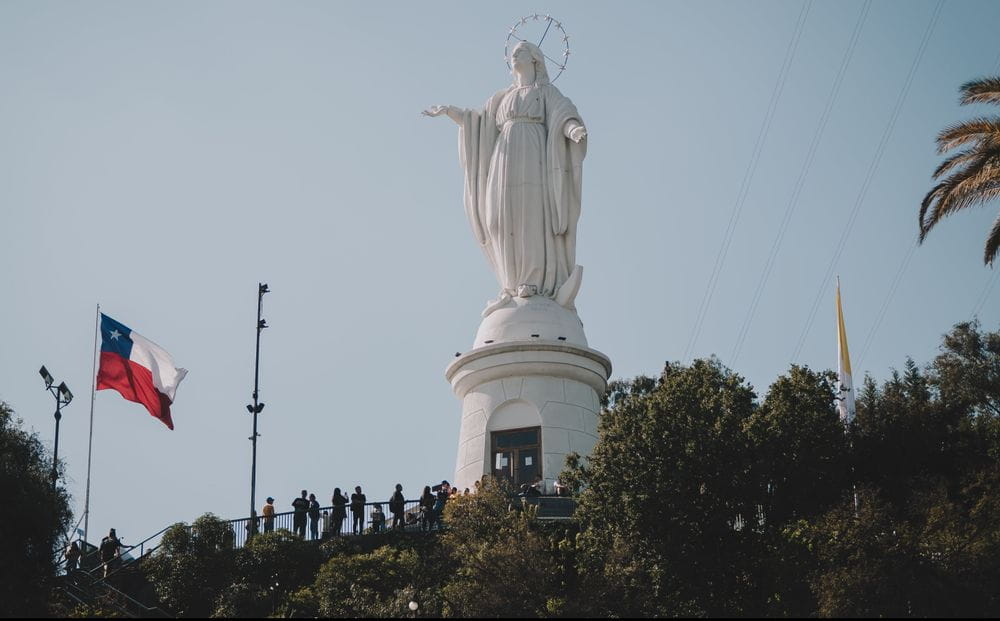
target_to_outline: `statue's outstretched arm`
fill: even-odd
[[[442,114],[446,114],[452,121],[461,126],[463,122],[463,117],[466,110],[453,106],[439,106],[433,106],[421,112],[423,115],[433,117],[439,116]]]

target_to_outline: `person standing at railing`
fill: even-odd
[[[393,494],[389,502],[389,509],[393,516],[392,529],[402,528],[405,525],[404,512],[405,499],[402,492],[403,488],[402,485],[397,483]]]
[[[305,539],[306,533],[306,524],[307,512],[309,508],[309,501],[307,498],[308,490],[301,490],[301,496],[292,502],[292,506],[294,511],[293,518],[293,529],[294,533]]]
[[[434,510],[435,498],[431,491],[430,486],[425,486],[419,501],[421,516],[421,530],[426,531],[431,529],[436,521],[436,516]]]
[[[328,511],[323,511],[321,516],[322,530],[322,540],[327,540],[331,535],[331,531],[330,516]]]
[[[78,568],[78,564],[82,555],[82,551],[77,541],[73,541],[67,549],[64,554],[66,561],[66,574],[68,575]]]
[[[431,489],[437,494],[435,503],[433,509],[435,523],[440,527],[443,520],[443,512],[446,504],[450,497],[451,487],[447,480],[443,480],[440,484]]]
[[[251,515],[245,527],[247,535],[247,541],[248,541],[258,534],[259,529],[258,524],[258,517],[256,511],[252,509]]]
[[[384,530],[386,518],[381,504],[375,504],[371,515],[372,529],[374,533],[380,533]]]
[[[362,533],[364,525],[364,508],[367,501],[365,493],[363,495],[361,486],[355,486],[355,492],[351,496],[351,510],[353,519],[352,532],[357,535]]]
[[[308,514],[310,525],[310,540],[319,540],[320,505],[316,499],[315,494],[309,494],[309,505]]]
[[[340,487],[334,489],[334,493],[332,499],[333,513],[331,517],[334,535],[338,536],[342,534],[343,523],[347,516],[347,512],[346,507],[349,502],[346,496],[342,495]]]
[[[273,532],[274,528],[275,508],[273,504],[275,500],[271,497],[268,497],[262,510],[262,514],[264,522],[264,526],[263,527],[264,533]]]

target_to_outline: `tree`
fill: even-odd
[[[808,577],[815,568],[815,559],[801,533],[803,525],[837,505],[850,485],[850,450],[842,423],[835,406],[834,375],[830,372],[815,372],[808,368],[793,365],[788,373],[778,378],[770,387],[762,404],[751,416],[746,428],[754,458],[752,480],[760,489],[762,524],[755,524],[761,536],[751,554],[755,556],[755,578],[761,611],[764,616],[810,616],[817,606]]]
[[[742,616],[760,612],[750,604],[754,580],[748,550],[757,536],[751,528],[737,529],[738,515],[750,522],[757,513],[758,489],[750,477],[753,460],[744,427],[754,411],[755,394],[742,378],[714,360],[697,360],[692,366],[668,365],[658,380],[642,377],[615,388],[601,417],[599,441],[586,465],[567,475],[584,485],[576,513],[581,530],[582,595],[592,600],[591,614],[625,616]]]
[[[0,488],[3,492],[4,511],[0,517],[0,539],[4,552],[0,560],[0,617],[36,617],[45,615],[56,570],[57,555],[63,551],[63,538],[71,519],[67,493],[63,487],[52,488],[52,460],[36,434],[22,430],[23,422],[16,418],[9,405],[0,402],[0,480]]]
[[[932,363],[930,383],[939,391],[941,399],[946,406],[966,410],[977,416],[1000,417],[1000,332],[983,332],[978,321],[959,323],[944,337],[940,353]]]
[[[767,499],[765,509],[768,524],[782,525],[793,519],[813,516],[826,511],[839,500],[849,477],[847,456],[849,451],[844,428],[835,407],[833,373],[817,373],[808,368],[793,365],[788,374],[780,377],[772,384],[763,403],[749,419],[747,429],[755,459],[757,478],[763,486],[761,496]]]
[[[944,217],[973,205],[985,203],[1000,197],[1000,116],[978,118],[952,125],[941,131],[937,137],[938,153],[943,154],[960,147],[967,147],[945,159],[934,172],[933,176],[936,180],[948,175],[924,197],[919,214],[920,238],[921,243],[933,227]],[[983,103],[1000,104],[1000,77],[991,77],[968,82],[961,87],[961,104]],[[984,263],[992,265],[1000,248],[1000,216],[998,216],[989,232],[984,249]]]
[[[233,572],[230,577],[231,583],[219,593],[213,614],[217,617],[263,617],[274,613],[279,605],[283,605],[289,595],[303,585],[308,585],[314,580],[317,569],[324,560],[320,547],[314,542],[304,540],[284,529],[253,536],[244,547],[233,552]]]
[[[165,532],[158,549],[151,559],[144,561],[145,568],[154,583],[161,602],[180,617],[206,617],[212,614],[220,594],[233,581],[234,569],[233,533],[230,524],[212,514],[208,513],[198,518],[190,527],[183,523],[176,524]]]
[[[567,603],[564,576],[558,561],[558,546],[554,537],[549,537],[533,516],[533,508],[529,506],[517,511],[518,503],[512,504],[512,490],[503,483],[487,478],[476,495],[459,497],[448,501],[443,518],[447,529],[440,539],[455,566],[441,592],[447,617],[540,617],[562,614]]]
[[[413,550],[386,545],[368,554],[355,554],[333,557],[320,568],[312,590],[318,603],[318,614],[322,617],[345,618],[358,617],[375,618],[398,617],[408,611],[407,606],[414,596],[414,584],[418,579],[421,564],[417,553]],[[428,612],[428,602],[422,598],[420,604],[424,612]]]
[[[1000,474],[997,470],[998,442],[996,406],[1000,397],[1000,333],[982,333],[975,323],[960,323],[943,338],[942,352],[924,372],[910,359],[901,373],[896,372],[880,387],[867,377],[858,404],[858,415],[851,432],[854,448],[855,475],[859,485],[858,503],[846,495],[842,503],[800,530],[818,560],[811,584],[818,601],[818,612],[825,616],[998,616],[1000,568],[995,560],[1000,556]]]

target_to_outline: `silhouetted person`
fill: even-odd
[[[356,486],[355,493],[351,495],[351,503],[350,503],[353,520],[352,531],[356,534],[361,534],[363,530],[364,518],[364,508],[367,501],[365,494],[363,494],[361,486]]]
[[[545,485],[543,477],[539,474],[537,474],[532,478],[531,486],[535,488],[538,492],[537,496],[541,496],[545,494]]]
[[[114,528],[109,530],[109,535],[103,538],[99,547],[101,561],[104,566],[104,577],[106,577],[113,571],[118,568],[120,557],[120,549],[123,545],[117,536]]]
[[[375,504],[373,508],[371,519],[373,532],[378,533],[383,532],[385,525],[385,515],[380,504]]]
[[[405,499],[402,493],[403,488],[401,484],[396,484],[394,492],[389,503],[389,509],[393,516],[392,529],[402,528],[405,523],[404,515],[405,503]]]
[[[430,486],[425,486],[422,494],[419,500],[420,510],[422,515],[421,526],[421,530],[430,530],[437,521],[434,506],[436,501],[435,497],[432,493]]]
[[[309,503],[308,514],[310,525],[310,530],[311,540],[315,540],[319,539],[320,504],[318,502],[314,494],[309,494]]]
[[[328,511],[323,511],[321,516],[322,528],[322,539],[325,540],[329,538],[331,534],[330,516]]]
[[[259,519],[255,510],[252,510],[250,518],[247,523],[245,528],[247,533],[247,539],[248,541],[256,535],[259,531]]]
[[[443,520],[443,512],[450,495],[450,484],[445,480],[439,485],[431,489],[436,490],[437,496],[433,509],[435,516],[435,521],[439,527]]]
[[[66,571],[67,575],[71,573],[78,568],[79,561],[82,555],[82,551],[77,541],[73,541],[64,554],[66,561]]]
[[[301,497],[296,499],[291,503],[294,510],[293,519],[293,529],[294,533],[300,535],[303,539],[305,538],[307,513],[309,508],[309,501],[307,498],[307,490],[301,490]]]
[[[347,516],[347,511],[346,507],[349,502],[347,498],[342,494],[339,487],[334,490],[332,499],[333,511],[331,518],[333,531],[338,536],[342,533],[343,523]]]

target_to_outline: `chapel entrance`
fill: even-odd
[[[518,429],[492,432],[491,437],[494,475],[510,482],[516,489],[525,484],[531,484],[536,475],[542,475],[540,459],[541,454],[540,437],[540,427]]]

